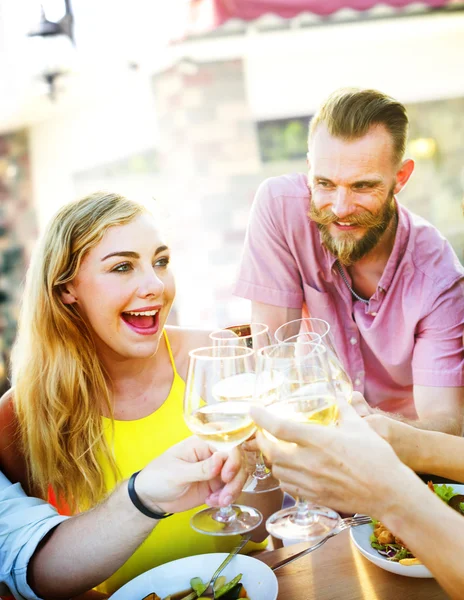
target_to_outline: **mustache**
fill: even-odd
[[[319,226],[326,226],[336,222],[340,222],[340,221],[365,228],[374,228],[383,223],[383,215],[374,215],[368,211],[364,211],[348,217],[341,219],[334,214],[330,209],[317,209],[311,201],[308,217]]]

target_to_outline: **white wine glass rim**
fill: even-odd
[[[288,339],[283,339],[281,340],[279,336],[279,332],[282,332],[286,327],[290,326],[299,322],[303,323],[306,321],[311,322],[311,321],[320,323],[325,327],[326,331],[324,333],[310,332],[301,332],[304,333],[314,333],[322,338],[328,334],[331,329],[330,324],[326,321],[322,319],[313,317],[308,317],[306,318],[296,319],[283,324],[276,330],[274,336],[278,342],[286,342]],[[290,336],[291,338],[295,336]]]
[[[210,361],[215,360],[220,361],[235,360],[254,356],[254,351],[255,350],[239,346],[205,346],[189,351],[189,357],[197,360],[203,360]]]
[[[229,332],[235,335],[237,339],[245,340],[256,337],[256,336],[269,331],[269,328],[266,324],[257,322],[253,322],[249,323],[245,323],[240,325],[236,325],[222,328],[215,330],[209,334],[209,337],[214,340],[215,339],[223,340],[224,338],[220,335]],[[244,327],[249,327],[251,332],[250,334],[246,335],[239,335],[234,333],[234,328],[241,328]],[[253,328],[261,328],[257,330]]]
[[[258,356],[265,358],[280,358],[272,354],[280,349],[294,347],[298,346],[298,342],[280,342],[276,344],[272,344],[257,350]],[[313,345],[314,347],[313,351],[319,351],[320,348],[324,349],[320,339],[312,341],[304,342],[301,343],[308,346]]]

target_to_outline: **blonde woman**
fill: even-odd
[[[36,251],[28,273],[16,345],[13,355],[13,390],[2,399],[0,414],[0,467],[11,481],[21,481],[29,493],[54,498],[60,508],[66,505],[74,512],[92,506],[114,488],[118,479],[126,478],[177,442],[190,435],[183,419],[182,405],[189,350],[208,344],[208,333],[165,326],[175,295],[175,282],[170,266],[170,251],[157,229],[155,217],[143,206],[118,195],[98,193],[63,207],[53,219]],[[229,550],[236,544],[236,538],[218,538],[197,533],[188,526],[193,510],[167,518],[116,574],[105,583],[104,591],[110,593],[138,574],[163,562],[198,553]],[[258,548],[250,542],[248,550]]]

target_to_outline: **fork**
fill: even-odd
[[[208,595],[214,599],[215,597],[214,585],[221,572],[222,572],[232,559],[246,544],[251,538],[251,533],[243,536],[240,542],[229,554],[214,573],[201,594],[202,597]],[[182,599],[183,600],[195,600],[198,596],[196,592],[192,592],[192,593]]]
[[[371,523],[372,519],[366,515],[355,515],[355,516],[346,518],[341,520],[331,533],[314,545],[309,547],[292,556],[282,560],[270,568],[274,571],[300,558],[305,555],[310,553],[322,546],[327,540],[345,530],[358,526]]]

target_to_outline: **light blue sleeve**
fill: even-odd
[[[59,515],[53,507],[42,500],[26,496],[19,484],[12,484],[0,471],[0,595],[11,593],[17,600],[39,600],[28,584],[27,579],[27,569],[30,559],[40,542],[54,527],[67,518]]]

